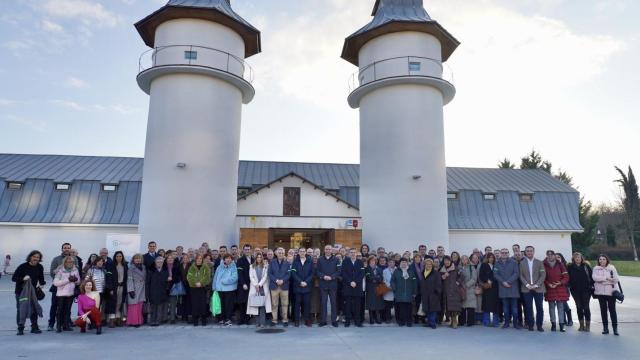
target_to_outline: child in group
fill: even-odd
[[[8,275],[7,270],[9,268],[11,259],[11,255],[9,254],[8,253],[5,257],[3,271],[2,273],[5,275]]]

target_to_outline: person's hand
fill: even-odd
[[[243,290],[247,291],[248,289],[248,287],[245,283],[243,286]]]
[[[112,296],[114,295],[114,291],[112,289],[110,292],[109,290],[109,295]]]
[[[510,288],[511,286],[508,282],[504,281],[506,282],[503,282],[503,286],[507,288]]]
[[[306,287],[307,285],[307,283],[303,281],[300,283],[301,288],[302,287]]]
[[[172,281],[172,277],[168,277],[167,281],[170,282]]]
[[[330,276],[326,275],[322,278],[326,281],[331,281],[332,279]]]
[[[195,287],[199,287],[197,288],[201,287],[201,283],[199,282],[198,281],[195,285],[197,286]]]
[[[133,291],[129,291],[128,294],[131,299],[134,299],[135,295],[135,292]]]
[[[260,288],[262,288],[258,285],[255,286],[256,290],[256,294],[257,292],[259,295],[260,291]]]
[[[26,275],[23,279],[23,281],[27,281],[30,280],[30,276],[28,275]]]
[[[352,288],[355,288],[356,286],[356,282],[353,282],[353,280],[350,284]]]

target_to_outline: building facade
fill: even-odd
[[[21,260],[31,249],[40,249],[45,255],[45,264],[57,255],[63,242],[70,242],[85,257],[105,246],[108,234],[138,234],[143,167],[143,158],[0,154],[0,253],[8,253]],[[197,247],[206,240],[212,247],[246,243],[262,247],[320,247],[326,243],[358,248],[363,242],[373,247],[383,246],[392,251],[414,250],[421,243],[433,248],[444,243],[425,234],[410,240],[411,248],[393,238],[373,242],[362,235],[369,225],[367,219],[362,217],[359,210],[359,165],[240,161],[237,188],[237,211],[233,236],[223,242],[207,236],[192,238],[180,230],[188,224],[178,225],[176,242],[187,248]],[[449,244],[447,249],[469,254],[473,248],[486,246],[510,248],[512,244],[533,245],[541,252],[550,248],[568,255],[571,251],[570,234],[581,230],[578,217],[579,193],[542,170],[527,170],[447,168],[447,194]],[[425,218],[409,225],[420,231],[429,222]],[[160,249],[175,246],[158,241]],[[156,239],[144,237],[141,252],[145,242]],[[182,191],[179,187],[166,191]]]

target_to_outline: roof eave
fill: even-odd
[[[442,50],[442,62],[447,61],[460,44],[458,40],[436,21],[431,21],[427,22],[421,21],[392,21],[380,26],[373,28],[361,33],[356,33],[346,38],[341,57],[354,65],[359,66],[359,61],[358,57],[360,49],[369,41],[380,36],[391,33],[409,31],[414,31],[426,33],[435,36],[441,44]]]
[[[215,9],[206,9],[194,7],[176,6],[166,5],[134,24],[135,27],[146,45],[152,48],[155,47],[155,32],[158,26],[167,21],[182,18],[192,18],[212,21],[228,27],[237,32],[243,39],[245,46],[245,59],[261,52],[261,35],[260,31],[253,27],[242,23],[231,17]]]

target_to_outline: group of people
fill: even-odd
[[[574,298],[581,331],[589,332],[591,325],[590,298],[597,298],[600,306],[604,335],[609,333],[609,317],[615,335],[619,335],[615,293],[620,291],[618,273],[606,255],[600,255],[593,269],[580,253],[574,253],[569,264],[560,253],[548,249],[544,260],[535,259],[535,248],[529,245],[522,252],[517,244],[510,249],[474,249],[471,254],[461,256],[456,250],[447,255],[441,246],[428,251],[424,244],[414,252],[394,253],[381,248],[372,253],[366,244],[359,249],[328,246],[323,249],[274,249],[230,246],[211,250],[206,242],[198,249],[186,250],[180,246],[173,250],[158,249],[156,242],[149,242],[147,254],[134,254],[128,263],[120,250],[110,257],[107,248],[90,255],[86,266],[69,243],[62,244],[62,253],[51,261],[50,276],[52,281],[48,331],[69,332],[75,325],[84,333],[89,327],[101,335],[104,323],[109,327],[173,324],[177,321],[189,322],[195,326],[206,325],[211,318],[225,326],[255,323],[256,327],[289,325],[290,319],[295,326],[349,326],[362,327],[368,311],[369,324],[392,323],[409,327],[419,324],[434,329],[447,322],[451,328],[477,325],[543,331],[543,299],[547,302],[552,331],[564,332],[573,322],[568,300]],[[41,252],[33,250],[13,274],[16,295],[18,334],[23,336],[27,317],[31,319],[31,333],[39,334],[38,317],[43,315],[39,303],[44,297],[45,278]],[[73,302],[77,302],[77,316],[71,317]]]

